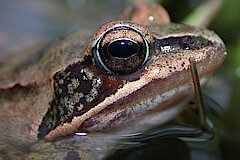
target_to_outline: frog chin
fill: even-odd
[[[188,103],[193,97],[194,93],[193,84],[191,83],[187,83],[172,90],[170,90],[162,94],[146,100],[137,104],[128,106],[128,108],[109,113],[106,115],[103,113],[96,117],[93,117],[88,120],[84,122],[83,126],[81,126],[84,131],[91,132],[101,132],[114,134],[121,135],[129,135],[143,132],[147,130],[163,124],[169,121],[175,117],[188,107]],[[204,77],[200,79],[201,85],[205,85],[208,81],[208,77]]]

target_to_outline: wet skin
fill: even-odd
[[[125,134],[140,132],[165,122],[174,117],[184,109],[184,105],[189,99],[193,93],[191,76],[189,70],[189,58],[196,60],[200,81],[204,84],[209,75],[220,66],[224,59],[225,47],[221,39],[213,32],[205,29],[178,24],[170,23],[167,14],[159,5],[137,4],[133,13],[131,6],[124,11],[120,18],[125,20],[112,21],[101,26],[96,32],[83,31],[75,33],[39,52],[24,58],[20,63],[8,68],[9,63],[2,63],[0,70],[0,126],[1,154],[10,158],[21,155],[25,152],[31,152],[34,148],[29,149],[29,144],[37,143],[39,154],[35,152],[25,158],[42,156],[39,147],[45,146],[48,157],[57,159],[62,156],[79,156],[87,159],[92,156],[96,156],[94,151],[90,153],[79,147],[88,148],[101,141],[93,138],[91,142],[77,143],[73,135],[77,132],[86,132],[92,134],[104,133]],[[66,141],[74,143],[75,147],[66,147]],[[56,151],[58,145],[65,149]],[[135,14],[139,10],[145,15]],[[28,146],[24,149],[20,146]],[[66,152],[69,148],[72,152]],[[162,12],[151,12],[158,10]]]

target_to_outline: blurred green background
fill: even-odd
[[[123,1],[115,0],[54,0],[50,1],[46,0],[19,0],[0,0],[0,57],[9,54],[23,51],[30,48],[39,47],[58,37],[61,37],[75,31],[82,29],[87,29],[96,30],[102,24],[108,21],[116,19],[123,8],[129,3],[135,2],[139,0],[125,0]],[[212,20],[208,28],[219,34],[225,42],[228,54],[223,65],[213,76],[204,91],[219,103],[224,110],[221,120],[220,133],[220,148],[223,159],[240,159],[240,18],[240,2],[236,0],[224,0],[221,8]],[[173,0],[146,0],[152,2],[161,3],[168,11],[173,22],[180,23],[186,23],[194,25],[198,24],[201,19],[211,8],[201,8],[202,4],[206,2],[202,0],[183,0],[179,1]]]

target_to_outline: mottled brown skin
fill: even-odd
[[[7,156],[12,160],[21,157],[25,154],[25,158],[48,159],[57,159],[67,156],[70,149],[76,151],[82,159],[94,159],[98,157],[97,150],[88,151],[96,146],[103,147],[103,153],[108,150],[104,144],[113,144],[103,138],[85,137],[69,136],[80,130],[92,133],[110,131],[115,128],[125,130],[121,127],[130,122],[139,121],[139,117],[146,117],[154,113],[160,113],[192,94],[191,87],[191,77],[189,71],[189,58],[193,58],[197,63],[200,77],[207,77],[223,62],[225,49],[224,45],[220,38],[214,33],[204,29],[175,24],[166,24],[160,20],[149,23],[152,25],[145,28],[137,24],[123,21],[116,21],[105,24],[97,31],[95,35],[91,32],[83,32],[75,33],[52,45],[47,49],[31,55],[23,56],[20,62],[11,59],[8,63],[0,61],[0,155]],[[116,25],[125,25],[137,29],[142,35],[149,44],[150,53],[144,64],[131,74],[123,75],[105,72],[92,56],[94,48],[103,34]],[[136,37],[134,41],[140,41],[139,37],[124,30],[109,37],[104,43],[113,38],[121,38],[125,36]],[[151,101],[168,92],[175,93],[169,99],[165,99],[157,104],[151,105]],[[55,142],[37,141],[43,139],[53,140],[63,136],[68,136]],[[184,90],[176,91],[184,85]],[[138,7],[142,9],[147,9],[148,4],[144,7]],[[151,14],[152,7],[146,13]],[[162,122],[157,122],[152,126],[147,126],[148,128]],[[134,22],[140,22],[138,17]],[[160,16],[153,13],[154,17]],[[68,143],[74,144],[68,147]],[[32,142],[37,144],[31,146]],[[171,40],[176,38],[180,40]]]
[[[158,23],[165,24],[169,24],[170,22],[170,18],[167,12],[163,7],[153,3],[135,3],[137,4],[129,5],[127,6],[122,13],[119,18],[120,19],[126,20],[130,20],[136,23],[143,25],[147,25],[147,26],[151,25],[160,24]]]

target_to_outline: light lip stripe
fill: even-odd
[[[118,89],[116,93],[106,98],[100,103],[93,108],[88,111],[81,116],[75,117],[73,118],[71,123],[65,123],[62,125],[55,128],[55,129],[48,133],[48,134],[45,138],[48,140],[52,140],[58,137],[70,135],[78,131],[79,127],[81,126],[84,121],[98,113],[113,103],[124,97],[125,97],[146,85],[152,81],[152,80],[159,79],[163,79],[169,76],[170,73],[165,70],[162,67],[161,69],[156,65],[150,65],[148,69],[149,70],[146,70],[147,73],[141,76],[139,80],[131,82],[129,82],[122,87],[122,88]],[[207,57],[206,56],[200,57],[194,60],[199,61],[203,60]],[[190,65],[186,63],[187,67],[188,66]],[[182,70],[187,69],[186,67]]]
[[[109,97],[105,98],[103,102],[99,103],[99,104],[82,115],[83,116],[75,117],[73,118],[71,123],[64,123],[63,125],[59,126],[55,129],[50,132],[45,138],[48,140],[52,140],[57,137],[69,135],[78,131],[78,129],[85,120],[99,112],[111,104],[117,101],[122,98],[127,96],[133,92],[147,84],[154,79],[156,79],[158,74],[155,73],[158,72],[159,72],[159,68],[156,67],[156,68],[148,72],[150,73],[146,74],[140,78],[140,80],[132,82],[127,83],[114,94]]]

